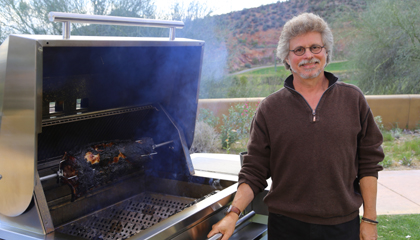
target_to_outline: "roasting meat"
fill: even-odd
[[[73,201],[91,190],[115,181],[126,175],[142,169],[144,163],[154,152],[154,143],[152,138],[142,138],[136,141],[126,140],[119,140],[89,144],[83,147],[79,147],[65,153],[59,168],[63,170],[63,181],[71,187]]]

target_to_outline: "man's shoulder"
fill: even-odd
[[[269,111],[274,107],[275,108],[277,108],[278,107],[280,103],[284,102],[287,97],[288,94],[290,94],[288,90],[286,88],[282,87],[282,88],[272,93],[262,100],[259,105],[259,110],[264,112]]]
[[[284,87],[280,88],[282,89],[277,90],[277,91],[272,93],[264,99],[266,103],[267,102],[268,103],[272,101],[277,101],[282,98],[283,98],[289,94],[289,91]]]
[[[358,96],[363,96],[364,98],[364,95],[360,88],[359,88],[356,86],[355,85],[342,82],[337,82],[336,84],[338,92],[339,91],[340,91],[344,92],[348,94],[354,94]]]

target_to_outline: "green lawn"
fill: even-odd
[[[383,240],[412,240],[416,240],[420,239],[420,214],[415,214],[411,215],[388,215],[378,216],[378,221],[380,222],[378,226],[378,235],[379,235],[378,239]]]
[[[240,76],[245,75],[253,76],[258,75],[276,75],[280,76],[283,74],[290,74],[290,70],[285,70],[284,66],[277,66],[276,68],[274,67],[269,67],[252,71],[247,72],[242,74],[240,74]],[[352,65],[351,62],[347,61],[344,61],[340,62],[334,62],[329,64],[325,69],[327,71],[335,73],[338,72],[344,72],[352,69]]]
[[[265,78],[276,79],[275,81],[279,83],[277,87],[282,87],[282,84],[285,78],[290,74],[290,70],[285,70],[283,65],[275,67],[269,67],[255,70],[240,74],[236,75],[239,77],[245,77],[249,79],[255,78],[259,78],[261,79]],[[352,62],[348,61],[342,61],[340,62],[335,62],[331,63],[327,66],[325,70],[333,73],[340,78],[340,80],[346,83],[357,85],[357,81],[353,80],[350,76],[350,72],[353,68]],[[260,85],[260,83],[256,83],[254,87]]]
[[[340,62],[334,62],[329,64],[325,69],[327,71],[334,73],[339,72],[343,72],[348,71],[352,69],[352,65],[350,61],[344,61]]]
[[[281,76],[285,74],[290,74],[290,71],[286,70],[285,70],[284,66],[277,66],[277,68],[273,67],[269,67],[248,72],[239,75],[257,76],[256,75],[262,76],[260,75],[276,75]]]

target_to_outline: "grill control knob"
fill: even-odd
[[[2,175],[0,173],[0,181],[2,179]]]

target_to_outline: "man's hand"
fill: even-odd
[[[214,235],[218,233],[222,233],[223,235],[222,239],[220,240],[228,240],[234,232],[236,223],[239,218],[239,217],[236,213],[232,212],[227,214],[224,218],[217,223],[212,226],[212,230],[210,232],[207,236],[209,238]]]
[[[362,221],[360,224],[360,240],[377,240],[378,236],[377,233],[377,229],[376,225],[368,223]]]
[[[210,232],[207,236],[208,238],[218,233],[223,234],[222,240],[226,240],[230,238],[233,233],[235,229],[236,222],[238,221],[239,217],[235,212],[229,212],[224,218],[217,223],[212,226],[212,230]],[[239,186],[234,199],[232,205],[237,207],[239,209],[245,209],[250,203],[254,197],[253,191],[249,185],[244,183]]]

